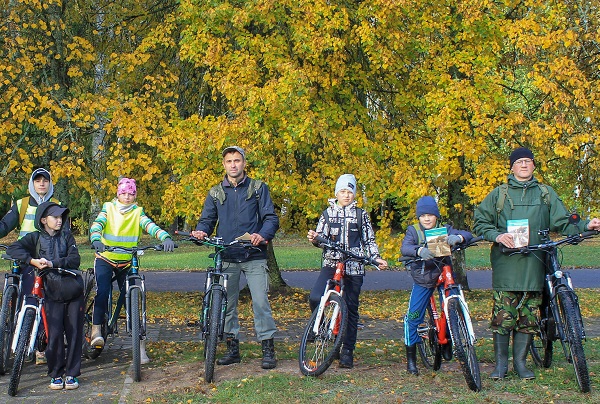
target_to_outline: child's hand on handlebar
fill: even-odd
[[[387,261],[384,260],[380,258],[377,258],[376,261],[378,264],[377,266],[379,270],[382,270],[387,269],[388,265]]]
[[[313,230],[309,230],[307,234],[307,238],[309,242],[314,243],[315,237],[318,236],[318,233]]]

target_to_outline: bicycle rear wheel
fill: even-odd
[[[18,293],[16,287],[10,286],[4,291],[2,299],[2,307],[0,313],[0,375],[4,375],[8,370],[10,365],[9,363],[12,339],[13,339],[15,323],[14,322],[18,300]]]
[[[468,316],[461,303],[458,299],[454,298],[448,301],[448,319],[456,357],[460,364],[467,384],[470,389],[474,391],[481,391],[481,379],[479,366],[474,346],[471,340],[468,329],[465,316]]]
[[[11,396],[16,396],[18,387],[20,380],[23,363],[27,354],[27,352],[35,320],[36,312],[33,308],[27,308],[22,321],[15,353],[15,357],[14,360],[8,388],[8,394]]]
[[[342,297],[336,294],[331,294],[324,307],[321,319],[318,326],[318,331],[316,336],[313,331],[319,307],[314,310],[308,323],[304,330],[299,351],[299,366],[302,373],[307,376],[318,376],[327,370],[333,361],[334,357],[341,347],[345,334],[347,326],[347,316],[348,316],[346,303]],[[338,323],[333,330],[329,325]]]
[[[420,356],[426,368],[436,370],[440,369],[442,361],[442,353],[438,338],[437,330],[431,307],[432,306],[428,305],[424,324],[418,328],[418,332],[422,340],[417,346]]]
[[[141,331],[141,290],[136,287],[130,288],[130,315],[131,327],[132,349],[133,379],[138,383],[141,379],[141,358],[140,343],[142,338]]]
[[[565,336],[565,341],[560,341],[567,347],[570,354],[570,361],[573,365],[579,387],[582,392],[589,392],[591,388],[588,367],[582,343],[583,335],[583,331],[581,315],[573,292],[565,289],[560,291],[556,294],[560,317],[564,326]]]
[[[538,333],[534,334],[530,348],[530,353],[535,364],[539,367],[549,368],[551,366],[553,357],[553,343],[556,333],[556,325],[552,313],[550,312],[548,317],[542,319],[538,322],[539,328]]]
[[[218,339],[220,323],[221,323],[222,305],[223,296],[221,291],[213,289],[210,293],[210,309],[209,313],[208,324],[205,324],[204,349],[205,355],[205,371],[204,378],[207,383],[214,381],[214,372]]]

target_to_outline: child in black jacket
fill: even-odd
[[[80,374],[83,331],[83,278],[77,273],[75,286],[68,286],[69,290],[64,290],[45,279],[45,294],[44,303],[48,326],[48,345],[46,351],[48,374],[51,378],[50,388],[54,390],[78,388],[79,384],[77,378]],[[53,202],[45,202],[38,207],[35,217],[35,226],[38,231],[30,233],[13,244],[6,251],[13,258],[41,270],[49,268],[78,269],[80,262],[80,257],[74,237],[69,230],[62,227],[67,223],[69,210]],[[64,336],[66,335],[68,350],[65,349]]]

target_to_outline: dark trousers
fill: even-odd
[[[46,354],[48,369],[48,375],[53,378],[67,376],[71,376],[76,377],[80,375],[83,333],[84,304],[82,296],[75,300],[65,303],[46,300],[44,304],[48,323],[48,345],[46,350]],[[67,349],[65,349],[65,337],[66,335]]]
[[[348,308],[348,324],[345,339],[343,343],[343,348],[351,350],[354,350],[357,337],[357,326],[359,315],[358,309],[359,307],[359,297],[364,278],[362,275],[351,276],[345,275],[343,280],[344,284],[343,296]],[[310,308],[312,312],[318,306],[328,280],[332,278],[335,272],[335,268],[327,267],[323,267],[315,284],[311,290],[309,298]]]
[[[103,323],[108,310],[108,299],[112,286],[111,280],[116,267],[101,259],[95,259],[94,264],[94,269],[96,281],[96,295],[94,300],[93,319],[92,323],[95,325],[99,325]],[[116,279],[120,290],[125,281],[127,273],[128,271],[121,271],[120,276]]]

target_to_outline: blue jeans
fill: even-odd
[[[256,335],[258,341],[272,339],[277,330],[268,299],[269,281],[267,269],[267,263],[265,259],[261,259],[238,263],[223,262],[223,273],[228,274],[227,301],[227,307],[224,332],[234,334],[234,338],[238,338],[240,328],[238,312],[239,284],[241,273],[245,275],[252,299],[252,306],[254,314],[254,323]]]

